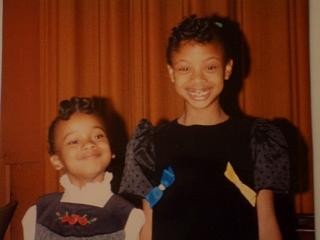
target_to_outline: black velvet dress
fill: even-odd
[[[153,209],[153,239],[159,240],[178,239],[184,240],[191,239],[210,239],[225,240],[244,239],[249,240],[258,239],[257,216],[255,204],[255,200],[250,202],[243,191],[232,181],[226,175],[227,165],[231,165],[234,173],[244,186],[255,195],[262,189],[269,189],[279,192],[287,192],[289,183],[287,144],[281,132],[266,120],[249,118],[232,118],[222,123],[208,126],[201,125],[183,126],[174,121],[155,128],[146,120],[142,120],[138,126],[132,139],[128,144],[125,169],[120,189],[122,193],[137,197],[144,198],[152,188],[159,185],[163,169],[170,166],[173,170],[175,175],[175,182],[163,192],[163,196]]]

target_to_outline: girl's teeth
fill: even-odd
[[[209,91],[196,90],[194,91],[190,91],[190,95],[195,96],[200,96],[198,97],[206,95],[208,92]]]

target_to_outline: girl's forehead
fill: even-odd
[[[61,133],[69,131],[73,129],[84,129],[84,127],[86,127],[91,128],[96,127],[104,129],[102,119],[101,119],[97,116],[93,114],[79,113],[73,113],[68,120],[62,120],[58,123],[57,130],[56,128],[57,133],[61,132]]]
[[[223,60],[224,58],[224,52],[222,46],[217,42],[204,43],[200,43],[192,41],[184,41],[180,46],[173,54],[172,56],[173,58],[173,62],[181,60],[181,59],[188,60],[205,59],[214,58]]]
[[[223,51],[223,45],[216,41],[210,42],[204,42],[206,43],[198,42],[193,40],[191,41],[185,41],[181,42],[179,46],[175,52],[178,53],[182,50],[187,49],[191,49],[189,50],[196,49],[203,49],[207,51],[218,51],[219,53]]]
[[[72,114],[68,120],[65,121],[68,122],[83,122],[88,123],[93,122],[102,124],[100,123],[102,122],[101,118],[100,118],[94,114],[90,114],[78,112]]]

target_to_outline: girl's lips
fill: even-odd
[[[210,89],[206,88],[208,89],[196,89],[190,88],[192,89],[187,89],[187,92],[190,97],[194,100],[201,101],[201,100],[205,100],[210,94]]]
[[[100,156],[101,154],[99,152],[95,151],[87,151],[89,152],[85,152],[82,156],[81,159],[85,160],[87,159],[96,158]]]

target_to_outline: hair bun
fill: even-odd
[[[92,113],[94,110],[94,102],[93,100],[89,98],[79,97],[73,97],[69,100],[65,100],[61,101],[59,106],[59,110],[58,114],[61,119],[67,119],[75,112]]]

